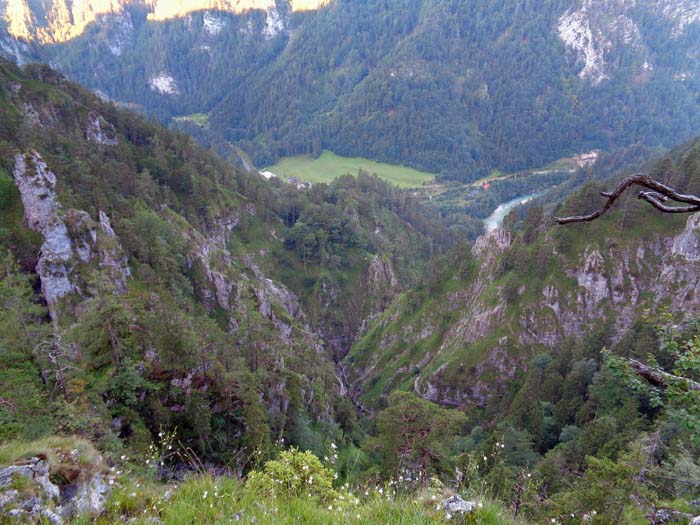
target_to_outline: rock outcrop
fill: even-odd
[[[467,279],[454,277],[449,288],[424,308],[410,298],[395,302],[368,332],[373,344],[353,351],[345,364],[352,392],[359,395],[363,385],[371,383],[379,373],[387,391],[395,384],[411,379],[416,393],[429,400],[451,406],[487,406],[490,400],[506,394],[508,386],[535,353],[555,351],[566,339],[579,337],[605,325],[613,345],[624,336],[645,310],[667,305],[674,311],[692,315],[700,312],[700,213],[688,217],[685,227],[677,234],[644,236],[632,242],[598,242],[592,239],[577,256],[567,257],[557,253],[550,231],[541,234],[538,253],[525,253],[526,247],[512,244],[511,236],[506,230],[498,229],[478,239],[472,251],[476,266]],[[503,265],[510,256],[512,264],[532,264],[531,257],[542,258],[542,263],[556,266],[556,276],[547,268],[538,269],[539,279],[522,279],[522,272],[509,279]]]
[[[468,513],[473,512],[477,505],[472,501],[467,501],[457,494],[442,500],[442,506],[444,511],[452,515],[460,513]]]
[[[116,56],[120,56],[126,43],[129,44],[133,25],[128,12],[131,7],[145,7],[148,12],[148,19],[155,21],[162,21],[186,16],[191,13],[201,11],[221,11],[237,14],[256,9],[266,11],[266,20],[261,32],[267,39],[287,30],[289,12],[296,10],[310,10],[320,8],[327,0],[289,0],[285,1],[265,0],[185,0],[177,2],[166,0],[149,0],[145,2],[137,2],[133,0],[100,0],[88,2],[72,2],[65,0],[51,0],[39,6],[27,0],[10,0],[4,4],[0,4],[1,13],[7,24],[8,33],[14,38],[29,41],[36,41],[47,44],[65,42],[81,35],[90,24],[98,22],[108,15],[115,17],[118,23],[112,29],[110,37],[110,50]],[[219,24],[213,22],[210,15],[205,28],[211,36],[217,35],[221,28]]]
[[[14,523],[50,523],[54,525],[60,525],[66,520],[78,515],[88,515],[97,516],[103,509],[107,499],[113,479],[103,474],[99,468],[84,479],[60,486],[51,481],[48,462],[43,459],[34,456],[23,464],[0,468],[0,514],[11,517]],[[18,486],[23,487],[19,491]]]
[[[38,152],[34,151],[27,154],[18,154],[15,159],[13,176],[20,194],[28,227],[44,236],[36,270],[41,282],[41,288],[53,320],[57,322],[59,301],[71,293],[81,293],[80,278],[75,272],[76,266],[96,259],[100,268],[107,272],[118,293],[125,293],[130,272],[120,244],[106,214],[100,210],[99,222],[95,224],[86,212],[78,210],[64,211],[56,195],[56,177]]]
[[[61,298],[76,290],[75,286],[68,277],[72,269],[73,248],[66,226],[59,214],[61,206],[56,197],[55,189],[56,177],[48,168],[38,152],[34,151],[27,155],[17,154],[13,174],[17,186],[20,192],[27,222],[30,229],[42,234],[44,241],[41,247],[41,253],[37,265],[37,272],[41,281],[42,292],[46,300],[53,320],[57,320],[56,305]]]
[[[100,145],[111,146],[116,146],[118,143],[116,136],[116,132],[113,126],[107,122],[98,114],[94,112],[90,112],[88,118],[88,123],[86,131],[86,136],[87,140],[94,142]]]

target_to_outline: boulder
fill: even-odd
[[[38,521],[55,525],[61,525],[64,519],[70,519],[78,515],[99,515],[103,509],[110,490],[110,482],[113,478],[98,471],[79,481],[59,487],[49,479],[49,468],[47,462],[41,458],[33,457],[24,464],[0,468],[0,515],[12,516],[17,523],[34,523]],[[16,485],[26,486],[27,482],[17,478],[26,478],[32,482],[31,490],[17,490]]]
[[[0,470],[0,489],[11,484],[15,476],[22,476],[31,479],[39,485],[40,485],[46,497],[51,500],[57,501],[60,495],[59,488],[49,480],[49,473],[48,466],[44,460],[37,458],[31,458],[26,465],[10,466]]]
[[[454,495],[448,498],[447,498],[442,501],[443,510],[448,513],[452,514],[459,513],[469,513],[473,511],[476,507],[476,503],[472,501],[465,501],[460,495]]]

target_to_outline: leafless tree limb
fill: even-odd
[[[700,196],[682,194],[670,187],[645,174],[636,174],[624,178],[613,191],[600,193],[608,199],[600,209],[588,215],[563,217],[554,218],[561,225],[576,222],[586,222],[595,220],[609,211],[616,200],[630,187],[636,185],[646,188],[647,191],[639,191],[638,198],[647,201],[655,208],[665,213],[690,213],[700,211]],[[671,206],[664,204],[670,200],[679,203],[688,204],[685,206]]]

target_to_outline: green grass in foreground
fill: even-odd
[[[436,178],[434,174],[419,171],[408,167],[377,162],[368,159],[341,157],[329,151],[324,151],[319,157],[315,159],[307,155],[284,158],[276,164],[266,169],[274,173],[285,180],[290,177],[295,177],[302,181],[308,181],[314,183],[328,183],[340,176],[347,174],[356,175],[360,169],[376,175],[400,187],[408,188],[420,186],[427,182],[431,182]]]
[[[515,521],[498,505],[485,500],[476,511],[467,516],[449,516],[439,507],[439,503],[425,494],[397,496],[387,490],[380,494],[375,487],[356,496],[346,491],[343,499],[322,502],[315,498],[270,498],[249,489],[242,482],[229,478],[215,478],[197,475],[175,488],[151,483],[128,483],[115,489],[107,504],[106,512],[95,520],[86,516],[73,522],[77,525],[90,523],[107,524],[129,521],[135,525],[158,523],[166,525],[206,525],[244,523],[262,525],[425,525],[442,524],[517,525]]]
[[[100,516],[84,514],[65,520],[66,525],[109,525],[117,523],[129,523],[133,525],[217,525],[221,524],[292,525],[526,525],[524,521],[513,519],[507,507],[482,496],[475,496],[476,508],[468,514],[450,514],[442,508],[441,499],[454,493],[444,489],[441,483],[432,481],[423,487],[395,480],[380,485],[366,484],[354,488],[347,484],[333,487],[334,472],[311,453],[291,449],[280,453],[278,459],[266,462],[263,469],[251,472],[246,482],[230,477],[215,477],[205,473],[195,474],[178,483],[161,483],[155,479],[158,451],[144,464],[128,463],[126,456],[121,456],[122,463],[111,467],[109,479],[110,493]],[[70,479],[61,469],[78,469],[85,480],[97,469],[107,472],[97,458],[97,452],[89,443],[79,438],[50,436],[31,443],[14,442],[0,447],[0,465],[14,464],[26,458],[42,455],[48,462],[53,479]],[[8,489],[0,486],[0,496]]]

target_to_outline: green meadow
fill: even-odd
[[[347,174],[356,175],[360,169],[373,174],[400,187],[409,188],[418,187],[427,182],[431,182],[436,178],[434,174],[419,171],[405,166],[382,163],[363,158],[351,158],[339,156],[329,151],[325,151],[317,158],[305,155],[284,158],[274,165],[266,169],[285,179],[293,176],[302,181],[308,181],[312,183],[327,183],[340,176]]]

